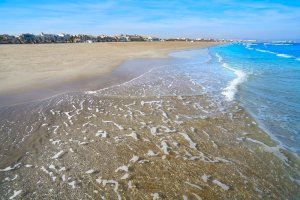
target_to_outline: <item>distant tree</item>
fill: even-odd
[[[75,37],[72,35],[69,40],[69,42],[74,43],[75,41]]]

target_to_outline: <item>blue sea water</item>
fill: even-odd
[[[261,126],[285,147],[299,154],[300,152],[300,44],[290,43],[237,43],[226,45],[218,46],[203,50],[195,50],[184,53],[174,53],[172,56],[185,60],[185,65],[179,69],[195,80],[203,86],[205,90],[221,101],[225,101],[229,102],[236,101],[244,107],[256,120],[260,122]],[[201,61],[201,64],[191,64],[196,61]]]

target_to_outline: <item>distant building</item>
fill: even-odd
[[[7,34],[0,35],[0,44],[28,44],[51,43],[83,43],[106,42],[134,42],[145,41],[149,42],[158,41],[184,41],[188,42],[201,41],[222,41],[224,40],[207,39],[199,38],[195,39],[185,38],[186,37],[179,38],[159,39],[161,38],[150,36],[143,36],[135,34],[133,35],[127,35],[123,34],[116,36],[103,35],[95,36],[82,34],[74,35],[67,34],[63,33],[57,34],[48,34],[42,33],[38,35],[31,34],[27,32],[26,34],[22,34],[18,36],[7,35]]]
[[[20,41],[17,37],[8,35],[6,34],[2,35],[0,35],[0,44],[20,44]]]
[[[118,41],[121,42],[129,42],[130,40],[129,36],[125,35],[121,35],[117,36]]]
[[[136,35],[127,35],[129,39],[129,41],[133,41],[131,42],[138,41],[145,41],[145,39],[141,36],[134,34]]]
[[[99,35],[101,36],[97,36],[97,42],[117,42],[118,41],[117,37],[110,36],[106,35]]]
[[[32,44],[37,43],[37,39],[35,35],[27,33],[28,34],[22,34],[18,36],[18,37],[20,41],[20,43],[27,44]]]
[[[160,41],[162,40],[156,37],[149,36],[145,36],[143,37],[144,41],[150,41],[148,42],[155,41]]]

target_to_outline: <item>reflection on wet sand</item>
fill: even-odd
[[[1,181],[0,192],[5,199],[14,196],[26,199],[133,199],[274,199],[296,198],[299,193],[299,161],[291,154],[281,149],[261,130],[253,119],[239,106],[234,103],[224,104],[215,100],[203,91],[201,87],[184,75],[173,73],[164,67],[151,70],[131,81],[97,91],[64,94],[44,101],[30,103],[1,109],[0,117],[1,131],[0,177]]]

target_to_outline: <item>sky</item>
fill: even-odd
[[[92,34],[92,35],[107,34],[113,35],[122,33],[131,34],[140,34],[156,36],[164,38],[175,37],[205,38],[246,39],[271,40],[300,40],[300,0],[210,0],[127,0],[72,0],[22,0],[0,0],[0,34],[10,34],[31,33],[38,34],[42,32],[49,33]]]

